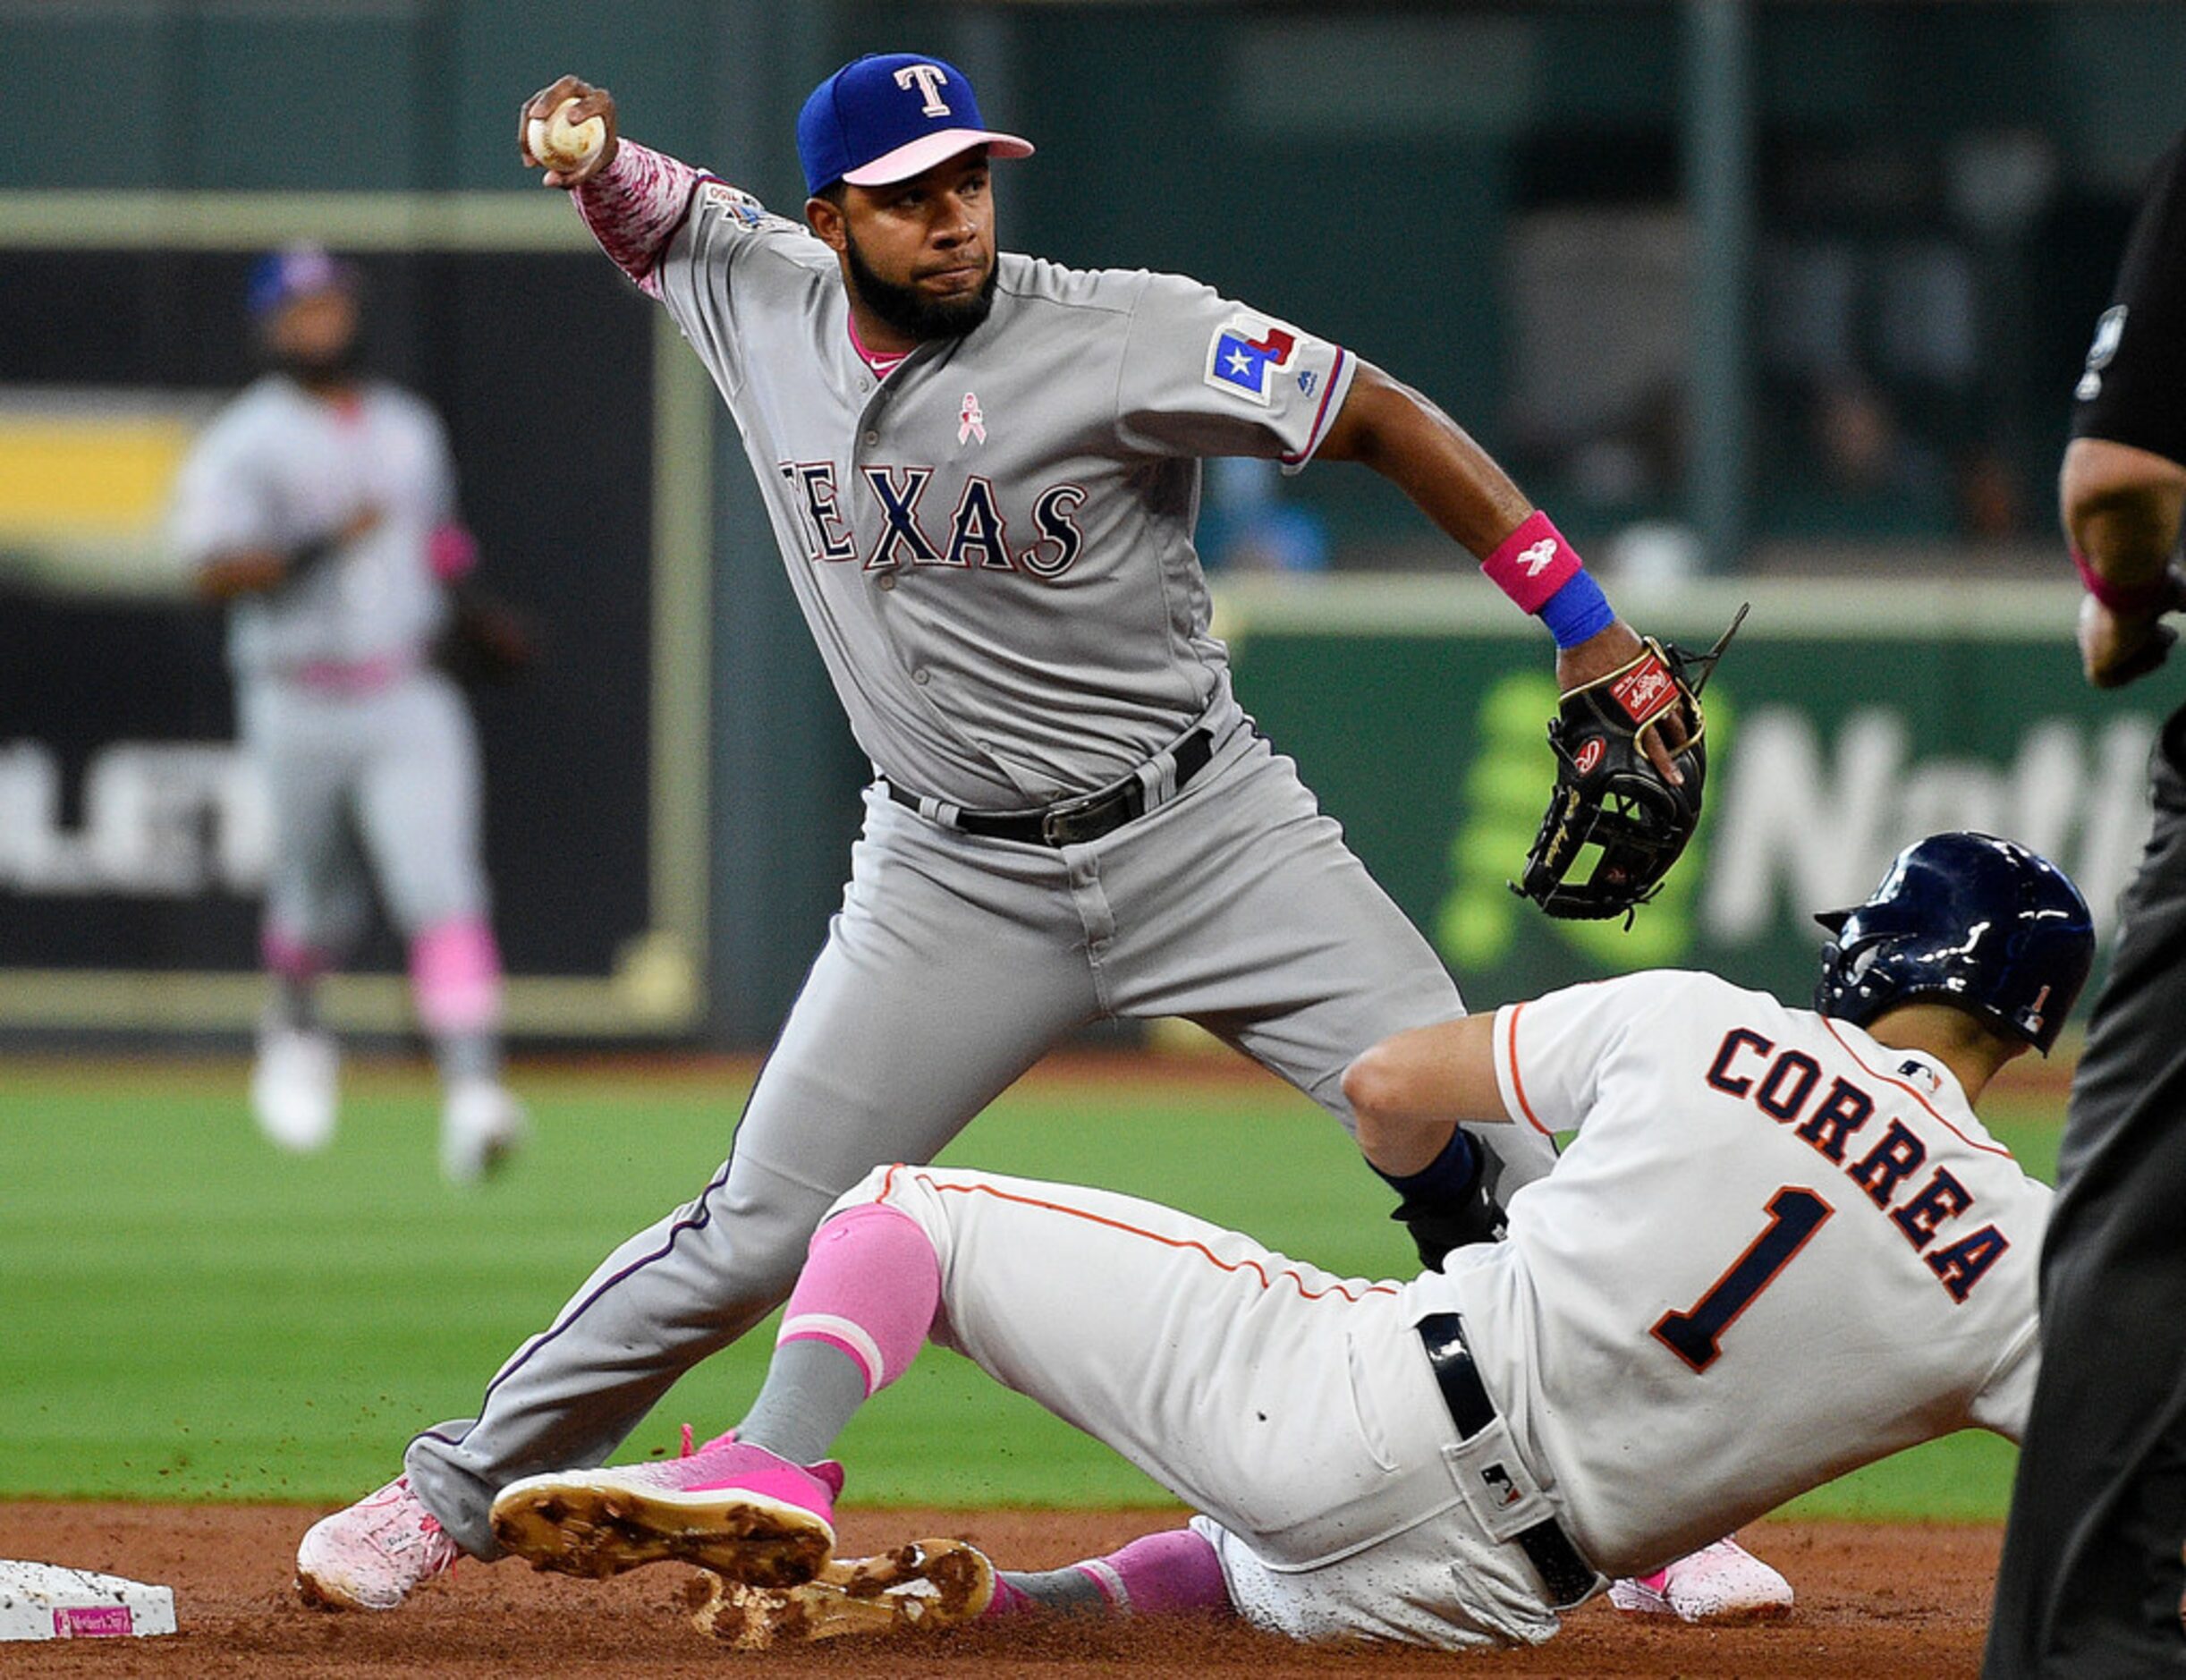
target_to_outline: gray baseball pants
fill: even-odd
[[[487,887],[481,860],[480,759],[474,725],[458,688],[437,670],[417,669],[371,692],[356,694],[260,678],[243,688],[239,708],[244,742],[262,768],[270,803],[272,841],[266,921],[281,938],[337,962],[355,946],[368,923],[374,879],[398,929],[405,936],[487,912]]]
[[[614,1251],[544,1332],[524,1344],[489,1384],[478,1418],[441,1424],[411,1441],[405,1464],[421,1500],[469,1552],[493,1557],[489,1507],[498,1489],[530,1473],[604,1463],[684,1370],[745,1333],[789,1294],[812,1232],[831,1203],[878,1164],[926,1162],[1056,1042],[1092,1020],[1177,1015],[1196,1020],[1351,1124],[1340,1082],[1349,1062],[1382,1036],[1461,1014],[1456,988],[1420,934],[1373,881],[1294,772],[1232,707],[1208,767],[1174,799],[1096,841],[1057,849],[981,838],[935,825],[871,788],[843,907],[749,1099],[729,1159],[696,1199]],[[1525,1153],[1506,1167],[1506,1186],[1539,1175],[1554,1158],[1546,1141],[1518,1128],[1492,1127],[1495,1143]]]

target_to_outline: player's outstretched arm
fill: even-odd
[[[2060,478],[2061,519],[2089,591],[2080,609],[2078,635],[2086,677],[2097,688],[2122,687],[2164,664],[2177,633],[2161,622],[2166,614],[2186,607],[2186,580],[2171,564],[2186,508],[2186,466],[2157,454],[2106,439],[2081,437],[2069,445]]]
[[[657,296],[657,262],[685,217],[701,177],[699,171],[682,161],[620,137],[616,103],[608,91],[566,74],[527,99],[519,110],[518,151],[526,166],[544,169],[543,184],[569,191],[582,219],[609,257],[645,290]]]
[[[1534,555],[1553,556],[1560,571],[1577,573],[1577,558],[1507,474],[1468,433],[1430,400],[1369,363],[1361,361],[1342,408],[1318,452],[1318,458],[1358,461],[1396,484],[1437,526],[1478,558],[1529,610],[1538,610],[1522,593],[1541,574]],[[1644,651],[1640,635],[1603,605],[1596,617],[1577,626],[1585,632],[1558,649],[1558,686],[1567,692],[1619,671]],[[1658,773],[1673,785],[1683,781],[1673,757],[1687,742],[1683,719],[1673,716],[1646,737],[1645,747]],[[1525,541],[1537,530],[1554,542],[1545,550]]]
[[[1343,1076],[1343,1090],[1356,1120],[1358,1142],[1368,1160],[1386,1175],[1413,1173],[1438,1156],[1459,1123],[1509,1122],[1495,1072],[1492,1045],[1493,1014],[1480,1014],[1403,1031],[1381,1040],[1353,1061]]]
[[[1531,504],[1492,458],[1463,428],[1430,400],[1371,364],[1360,361],[1343,406],[1318,452],[1318,459],[1352,460],[1372,468],[1402,488],[1444,531],[1482,559],[1533,512]]]
[[[223,602],[274,590],[289,578],[290,567],[287,558],[272,549],[227,552],[203,562],[195,574],[195,586],[199,596],[209,601]]]
[[[313,571],[377,526],[380,515],[377,507],[360,509],[342,528],[286,551],[270,548],[231,549],[214,554],[199,564],[196,574],[196,590],[205,600],[222,601],[272,591]]]

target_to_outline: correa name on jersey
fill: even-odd
[[[885,571],[907,564],[1026,573],[1046,581],[1068,571],[1084,551],[1084,535],[1073,516],[1089,494],[1086,487],[1067,481],[1045,487],[1031,499],[1027,521],[1038,538],[1021,550],[1013,547],[1006,513],[990,479],[968,474],[948,520],[945,537],[926,530],[919,506],[937,470],[928,465],[861,467],[856,474],[868,490],[883,524],[863,562],[866,571]],[[782,462],[777,471],[798,489],[811,545],[807,557],[814,562],[846,562],[859,557],[860,548],[841,504],[835,465],[830,462]]]
[[[1928,1161],[1930,1146],[1902,1116],[1885,1113],[1882,1134],[1854,1158],[1847,1143],[1879,1115],[1876,1094],[1842,1075],[1832,1074],[1823,1090],[1823,1067],[1814,1056],[1792,1048],[1779,1051],[1773,1039],[1749,1028],[1737,1026],[1724,1035],[1706,1073],[1708,1086],[1731,1097],[1749,1099],[1757,1109],[1809,1145],[1817,1156],[1841,1169],[1898,1228],[1955,1302],[1961,1303],[2011,1243],[1992,1222],[1941,1248],[1932,1247],[1943,1225],[1961,1219],[1973,1209],[1977,1199],[1961,1181],[1942,1166],[1935,1167],[1919,1190],[1893,1208],[1900,1192]]]

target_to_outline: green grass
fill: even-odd
[[[697,1192],[723,1154],[742,1092],[733,1080],[534,1072],[517,1081],[533,1107],[538,1142],[503,1181],[470,1195],[444,1188],[433,1167],[434,1090],[422,1074],[369,1068],[352,1080],[340,1141],[327,1155],[299,1160],[267,1150],[244,1117],[235,1070],[0,1063],[0,1496],[339,1500],[385,1480],[414,1430],[467,1412],[501,1358],[544,1322],[614,1243]],[[998,1103],[944,1158],[1013,1173],[1101,1184],[1173,1202],[1342,1272],[1384,1276],[1407,1269],[1408,1243],[1385,1217],[1388,1200],[1338,1131],[1305,1100],[1270,1084],[1157,1086],[1131,1078],[1112,1087],[1043,1084]],[[951,1354],[930,1353],[843,1440],[860,1503],[1140,1504],[1165,1497],[1136,1472]],[[1936,1444],[1807,1497],[1804,1514],[1978,1520],[2002,1514],[2012,1455],[2003,1443],[1970,1435]],[[708,1433],[731,1421],[755,1387],[771,1336],[762,1331],[688,1376],[629,1446],[631,1455],[669,1449],[681,1419]],[[2035,1103],[1997,1127],[2033,1170],[2046,1174],[2055,1157],[2055,1103]]]

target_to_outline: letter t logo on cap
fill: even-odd
[[[916,83],[923,96],[922,114],[929,117],[951,115],[951,108],[939,96],[937,89],[949,80],[946,74],[936,65],[926,62],[905,66],[896,71],[894,79],[899,87],[908,90]]]

